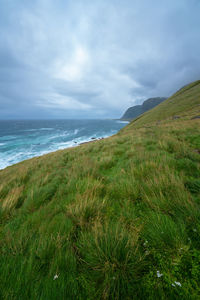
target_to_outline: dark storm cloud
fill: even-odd
[[[131,0],[63,1],[43,0],[29,1],[21,0],[17,1],[5,0],[0,0],[0,118],[44,118],[117,117],[121,116],[124,110],[131,105],[139,104],[146,98],[156,96],[169,96],[183,85],[200,78],[200,37],[199,33],[200,23],[200,3],[196,0],[159,1]]]

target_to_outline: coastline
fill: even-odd
[[[82,145],[88,144],[99,141],[110,138],[111,137],[115,135],[114,133],[113,135],[97,138],[91,138],[91,140],[87,140],[79,143],[76,143],[72,146],[64,147],[64,148],[51,151],[44,152],[44,153],[27,158],[23,160],[21,160],[15,163],[8,165],[3,168],[0,168],[0,172],[6,169],[7,168],[11,167],[20,163],[22,163],[29,160],[36,158],[42,157],[49,154],[59,152],[57,151],[62,151],[68,149],[76,148]]]

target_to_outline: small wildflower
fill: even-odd
[[[157,277],[159,278],[163,276],[162,272],[161,274],[160,271],[157,271]]]
[[[197,229],[195,228],[194,227],[193,232],[197,232]]]
[[[117,279],[115,278],[117,277],[113,277],[113,280]]]
[[[145,255],[149,255],[151,253],[149,251],[145,251]]]
[[[53,280],[55,280],[60,276],[58,274],[55,274]]]
[[[147,239],[143,244],[143,246],[147,246],[148,242]]]
[[[178,286],[182,287],[180,286],[182,286],[180,282],[174,281],[176,282],[172,283],[172,285],[173,287]]]

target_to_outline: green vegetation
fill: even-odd
[[[192,118],[200,114],[200,82],[198,81],[178,92],[172,97],[134,121],[113,137],[83,145],[76,148],[60,151],[19,163],[0,172],[0,299],[89,299],[200,299],[200,144],[200,119]]]
[[[131,123],[131,127],[134,123],[134,127],[148,126],[149,123],[159,125],[164,122],[172,120],[181,119],[181,121],[184,119],[190,119],[195,116],[200,114],[200,98],[199,100],[200,92],[199,93],[200,85],[200,80],[195,82],[194,82],[180,90],[171,97],[166,100],[152,110],[147,112],[140,116]]]

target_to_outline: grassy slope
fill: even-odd
[[[200,115],[200,81],[180,91],[166,101],[133,122],[116,135],[108,139],[53,153],[17,164],[0,172],[0,299],[140,299],[200,299],[200,293],[200,177],[200,119],[191,120],[191,116]],[[173,119],[173,115],[179,115],[179,119]],[[59,277],[54,280],[56,273]],[[163,275],[159,277],[158,271]]]
[[[172,119],[178,117],[182,119],[189,119],[193,116],[196,116],[196,114],[200,114],[200,100],[199,98],[200,80],[194,82],[183,88],[177,92],[171,97],[166,100],[152,110],[145,113],[141,116],[136,119],[132,122],[131,126],[136,126],[138,127],[150,124],[157,124],[161,122],[168,122]]]

